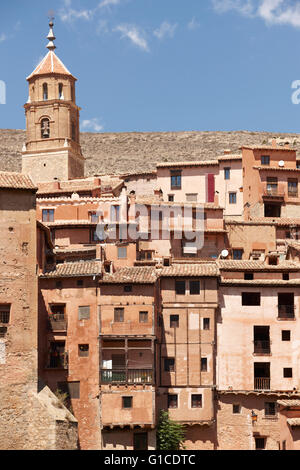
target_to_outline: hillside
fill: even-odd
[[[86,158],[86,176],[105,173],[116,174],[141,171],[153,171],[157,162],[170,161],[215,159],[217,155],[223,154],[224,149],[229,149],[233,152],[238,152],[241,145],[249,145],[266,144],[274,137],[288,138],[300,156],[300,134],[288,134],[240,131],[224,132],[212,132],[191,131],[187,132],[139,133],[81,133],[81,142],[83,153]],[[7,130],[0,130],[0,171],[21,171],[21,152],[22,146],[25,141],[25,130]]]

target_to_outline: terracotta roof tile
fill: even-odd
[[[62,62],[53,51],[49,51],[36,68],[27,78],[29,81],[33,76],[38,75],[47,75],[53,73],[63,75],[68,75],[74,77],[72,75]]]
[[[195,166],[209,166],[213,165],[214,166],[218,166],[218,160],[202,160],[194,161],[190,160],[192,161],[167,162],[157,163],[157,168],[170,167],[181,167],[186,166],[184,167]]]
[[[288,418],[287,421],[290,426],[300,426],[300,418]]]
[[[36,190],[37,189],[33,182],[32,181],[29,176],[20,173],[6,172],[2,172],[1,170],[0,175],[0,188],[21,189],[32,189]]]
[[[49,270],[40,275],[40,278],[51,278],[70,277],[85,276],[100,275],[102,271],[102,264],[100,261],[92,260],[87,261],[69,262],[58,264],[51,270]]]
[[[268,265],[262,261],[250,260],[217,260],[217,263],[221,271],[242,271],[246,270],[257,271],[271,271],[294,270],[300,270],[300,263],[291,261],[284,261],[276,265]]]
[[[257,169],[261,171],[283,171],[296,172],[300,172],[300,169],[295,167],[296,168],[280,167],[262,166],[253,166],[254,169]]]
[[[290,400],[278,400],[277,403],[285,407],[300,407],[300,400],[298,399],[292,399]]]
[[[214,277],[219,275],[218,266],[214,263],[201,263],[197,264],[174,264],[168,267],[163,267],[160,271],[160,277],[173,277],[180,276],[178,277],[193,276]]]
[[[141,266],[136,267],[127,267],[118,269],[115,273],[111,274],[104,274],[101,283],[133,283],[142,284],[155,283],[157,276],[157,270],[155,267]]]
[[[245,145],[241,146],[241,149],[261,150],[276,151],[283,151],[296,152],[296,150],[282,146],[272,147],[273,146],[263,145]]]
[[[221,281],[220,281],[222,285],[248,286],[299,286],[300,284],[300,279],[289,280],[273,279],[256,279],[252,280],[236,279],[224,279],[222,276]]]
[[[251,222],[252,223],[256,224],[263,223],[269,224],[269,223],[280,226],[300,225],[300,218],[283,218],[277,217],[279,218],[273,217],[265,217],[263,218],[253,218]]]

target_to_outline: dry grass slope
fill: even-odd
[[[86,158],[86,176],[97,174],[121,174],[140,171],[154,171],[157,162],[191,160],[202,160],[213,159],[223,153],[224,149],[229,149],[233,152],[239,152],[240,145],[259,144],[267,144],[272,137],[282,137],[290,139],[300,156],[300,141],[299,134],[288,134],[240,131],[224,132],[216,132],[191,131],[187,132],[137,133],[81,133],[81,142],[83,153]],[[25,131],[19,130],[0,130],[0,171],[21,171],[21,152],[22,146],[25,141]]]

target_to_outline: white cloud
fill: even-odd
[[[73,22],[74,20],[81,19],[88,21],[92,20],[98,10],[107,7],[119,4],[121,0],[103,0],[93,9],[87,9],[75,10],[72,6],[72,0],[64,0],[64,7],[59,12],[60,19],[64,22]]]
[[[137,27],[133,25],[129,25],[123,24],[125,25],[119,25],[112,31],[116,31],[121,33],[121,37],[130,39],[132,43],[141,49],[145,51],[149,52],[149,49],[148,44],[144,36],[145,34],[142,30]]]
[[[211,0],[214,10],[218,13],[224,13],[231,10],[234,10],[243,15],[251,17],[257,17],[263,19],[267,24],[274,25],[290,25],[296,27],[300,27],[300,0]]]
[[[195,17],[193,17],[191,21],[188,23],[187,28],[190,30],[194,30],[199,28],[200,26],[201,25],[197,22]]]
[[[102,8],[107,6],[118,5],[120,2],[120,0],[103,0],[99,3],[98,8]]]
[[[168,23],[170,22],[164,21],[157,30],[156,29],[153,33],[157,38],[161,40],[162,39],[166,36],[173,37],[175,32],[176,27],[177,29],[177,24],[170,25],[172,24]]]
[[[93,118],[91,119],[83,120],[81,123],[81,130],[96,132],[99,132],[103,130],[103,125],[101,124],[100,123],[98,118]]]
[[[6,34],[2,33],[1,35],[0,33],[0,43],[5,41],[7,38]]]

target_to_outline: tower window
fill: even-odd
[[[41,138],[44,139],[49,138],[50,136],[50,122],[48,118],[46,118],[41,121]]]
[[[74,122],[72,122],[71,126],[72,140],[75,141],[76,139],[76,127]]]
[[[61,83],[59,83],[59,99],[64,99],[63,90],[63,84]]]
[[[47,83],[44,83],[43,86],[43,99],[44,101],[48,100],[48,87]]]

